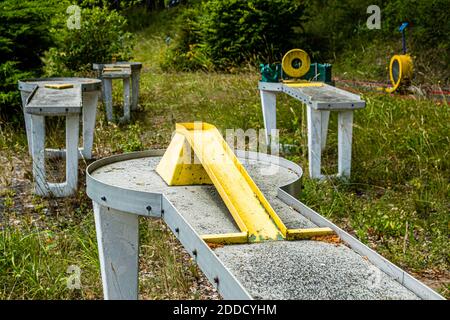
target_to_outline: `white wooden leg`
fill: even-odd
[[[49,189],[46,181],[45,158],[45,117],[41,116],[34,115],[30,115],[31,143],[32,148],[33,168],[33,176],[35,185],[34,188],[37,195],[43,196],[47,196],[49,193]]]
[[[321,178],[321,145],[322,147],[321,139],[322,129],[321,118],[321,111],[314,110],[311,106],[307,106],[307,113],[308,135],[308,151],[309,169],[309,173],[311,178]]]
[[[66,182],[63,194],[60,196],[66,196],[71,195],[75,193],[77,189],[78,179],[78,152],[79,130],[79,115],[78,114],[74,115],[68,115],[66,118]]]
[[[26,101],[29,96],[31,92],[23,91],[21,91],[22,108],[23,110],[25,123],[26,131],[28,146],[29,154],[32,155],[32,147],[31,128],[31,115],[25,112],[26,102]]]
[[[100,204],[93,202],[95,220],[99,255],[104,296],[104,299],[124,299],[129,300],[138,298],[138,263],[139,243],[138,216],[101,206]]]
[[[130,95],[130,78],[124,78],[123,81],[123,89],[124,109],[124,115],[122,120],[125,122],[129,121],[130,119],[130,106],[131,102]]]
[[[112,90],[112,79],[103,79],[103,85],[104,99],[103,99],[105,106],[107,118],[107,121],[112,121],[113,119],[113,111]]]
[[[132,73],[132,101],[131,110],[133,111],[137,109],[138,107],[139,96],[140,82],[140,70],[137,70]]]
[[[80,119],[78,114],[73,115],[68,115],[66,118],[66,147],[63,151],[64,157],[66,161],[66,181],[62,183],[50,183],[46,180],[46,185],[48,189],[48,194],[57,197],[65,197],[70,196],[76,193],[78,181],[78,166],[79,152],[78,148],[79,136],[79,123]]]
[[[353,116],[353,111],[343,111],[338,113],[338,175],[344,177],[350,177],[351,167],[352,140]]]
[[[82,154],[85,159],[92,159],[92,151],[94,135],[96,118],[97,107],[99,92],[97,91],[90,92],[84,92],[83,95],[83,141]]]
[[[261,101],[265,130],[265,136],[267,145],[271,145],[271,132],[276,129],[276,93],[271,91],[260,90]]]
[[[329,123],[330,111],[323,110],[322,112],[321,110],[321,119],[322,127],[321,134],[322,132],[321,141],[321,147],[322,151],[324,150],[326,145],[327,139],[328,127]]]

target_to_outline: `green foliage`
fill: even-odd
[[[7,114],[10,115],[18,110],[18,106],[20,105],[20,96],[19,92],[17,88],[17,80],[33,77],[34,73],[30,72],[23,71],[19,69],[19,62],[15,61],[6,61],[0,65],[0,114],[5,115]]]
[[[161,62],[161,67],[165,70],[172,68],[181,71],[186,71],[198,69],[208,70],[214,68],[213,67],[210,57],[206,55],[204,44],[201,44],[201,29],[198,21],[199,15],[199,10],[197,6],[185,9],[179,14],[175,20],[175,24],[179,26],[174,38],[173,40],[168,35],[166,39],[166,44],[170,45],[169,50],[166,50],[164,58]]]
[[[413,37],[414,41],[423,46],[427,45],[433,47],[437,44],[441,44],[448,48],[450,44],[449,42],[450,26],[448,22],[449,16],[448,10],[449,2],[446,0],[431,0],[427,1],[415,0],[404,0],[402,1],[391,1],[387,3],[384,13],[385,23],[385,27],[384,31],[388,33],[393,33],[400,23],[406,21],[410,23],[410,30],[408,33]]]
[[[401,51],[401,35],[398,28],[403,21],[411,23],[406,32],[409,52],[415,57],[416,75],[430,75],[424,79],[420,76],[418,80],[428,82],[440,79],[443,83],[449,81],[450,49],[450,30],[447,0],[339,0],[284,1],[280,0],[247,1],[229,0],[206,0],[195,2],[181,11],[177,21],[178,29],[174,35],[161,66],[165,69],[173,68],[184,71],[196,69],[231,69],[249,62],[255,65],[260,61],[269,62],[278,61],[288,49],[299,47],[308,51],[314,60],[342,62],[355,70],[355,64],[361,64],[360,68],[365,69],[362,78],[373,73],[378,79],[386,74],[385,68],[391,55]],[[366,23],[369,16],[367,9],[369,5],[378,5],[381,10],[381,30],[367,28]],[[367,48],[374,51],[370,53],[376,61],[371,60],[365,56]]]
[[[222,67],[241,63],[252,58],[268,59],[268,63],[280,59],[282,53],[291,48],[295,40],[301,39],[301,33],[297,33],[295,28],[300,26],[304,11],[304,6],[292,1],[280,0],[248,1],[226,0],[213,0],[204,4],[202,8],[204,13],[201,17],[200,22],[202,33],[202,41],[208,54],[214,63]]]
[[[110,62],[114,56],[118,60],[127,60],[131,58],[131,52],[133,43],[131,33],[125,31],[126,19],[116,11],[96,7],[91,8],[84,8],[81,12],[81,29],[71,29],[67,28],[65,19],[61,19],[56,28],[52,31],[57,41],[57,46],[50,49],[46,54],[44,60],[46,64],[45,70],[47,75],[70,75],[75,72],[82,73],[92,70],[92,63]]]
[[[272,62],[280,59],[283,52],[298,44],[304,43],[301,28],[305,6],[299,3],[286,0],[265,0],[251,1],[225,0],[209,0],[188,9],[180,18],[180,29],[175,39],[175,43],[169,52],[167,58],[169,64],[176,68],[181,69],[198,67],[224,69],[234,67],[246,62],[266,61]]]
[[[117,131],[114,136],[114,140],[116,140],[115,149],[113,151],[123,153],[130,152],[139,151],[143,150],[143,144],[141,140],[142,130],[140,124],[131,124],[127,126],[127,130],[125,132],[122,128],[116,127]]]
[[[144,1],[142,0],[116,0],[112,1],[108,0],[81,0],[79,4],[83,7],[91,8],[96,7],[111,9],[124,9],[132,7],[142,3]]]
[[[351,40],[367,31],[372,31],[366,28],[366,21],[369,16],[366,12],[368,6],[373,4],[378,5],[382,8],[382,1],[378,0],[310,0],[307,10],[308,18],[304,25],[308,41],[310,43],[311,51],[314,57],[323,60],[332,58],[334,54],[354,44]],[[375,30],[371,35],[375,35]]]
[[[59,7],[58,3],[54,0],[33,1],[13,0],[5,0],[0,3],[0,19],[2,22],[0,25],[0,113],[3,115],[9,115],[17,111],[20,104],[20,100],[19,93],[17,89],[17,80],[26,78],[38,75],[42,64],[40,58],[44,51],[48,49],[54,42],[49,32],[51,19]]]

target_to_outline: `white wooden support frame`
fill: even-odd
[[[92,159],[92,154],[95,126],[98,101],[101,91],[101,87],[98,81],[98,86],[96,87],[90,84],[87,86],[81,85],[82,97],[82,145],[78,149],[78,157],[81,159]],[[37,83],[39,86],[43,86],[47,83],[59,82],[63,83],[68,82],[72,82],[78,85],[84,81],[92,81],[92,79],[64,78],[43,78],[41,79],[32,79],[19,82],[19,88],[21,92],[22,107],[23,111],[28,144],[29,154],[32,155],[31,122],[31,114],[25,111],[27,100],[32,92],[32,90]],[[49,158],[66,158],[66,149],[58,149],[46,148],[45,151],[46,152],[45,156]],[[30,80],[30,84],[26,83]]]
[[[139,97],[140,85],[140,67],[139,69],[133,70],[132,71],[132,88],[131,92],[132,98],[131,107],[131,111],[133,111],[137,110],[138,106]]]
[[[98,79],[76,78],[42,78],[40,79],[30,79],[19,81],[19,88],[21,94],[29,147],[29,151],[33,159],[33,173],[35,184],[35,193],[42,196],[64,197],[72,195],[76,192],[78,183],[78,158],[92,159],[92,152],[97,104],[101,88],[101,83]],[[45,148],[45,118],[54,116],[66,117],[65,127],[66,147],[62,149],[53,149]],[[59,183],[49,182],[45,164],[45,158],[66,158],[65,171],[66,181]],[[82,130],[83,144],[79,149],[79,141],[80,121],[83,125]],[[64,89],[57,89],[54,85],[62,85],[66,85]]]
[[[131,299],[136,300],[138,297],[138,268],[139,246],[139,216],[111,208],[103,206],[93,200],[94,215],[95,219],[97,239],[102,281],[103,286],[104,298],[116,300],[121,299]]]
[[[66,117],[66,150],[65,154],[66,162],[66,181],[62,183],[51,183],[47,181],[47,177],[45,165],[45,116],[37,115],[31,115],[31,131],[33,167],[33,175],[35,183],[35,194],[42,196],[64,197],[69,196],[75,193],[77,189],[78,179],[78,148],[79,126],[79,115],[75,114],[68,114]]]
[[[112,121],[114,120],[112,104],[113,106],[112,95],[112,79],[123,79],[124,83],[124,89],[123,93],[124,99],[124,115],[119,118],[119,122],[125,122],[129,121],[131,111],[135,111],[138,107],[140,86],[140,74],[142,67],[142,63],[138,62],[131,62],[122,61],[108,64],[98,63],[93,63],[93,69],[97,71],[99,77],[102,81],[103,85],[103,92],[102,99],[105,105],[107,120]],[[104,68],[117,69],[117,71],[112,70],[104,74]]]
[[[114,120],[113,109],[113,98],[112,94],[113,90],[113,85],[112,83],[113,79],[123,79],[123,98],[124,112],[123,116],[119,118],[119,122],[128,122],[131,117],[131,91],[130,82],[131,74],[122,74],[111,75],[105,76],[104,74],[102,79],[104,91],[103,92],[104,96],[103,100],[105,105],[107,120],[110,122]]]
[[[321,173],[321,155],[326,146],[329,118],[332,111],[338,113],[338,171],[337,176],[346,178],[350,177],[351,169],[351,153],[353,117],[353,111],[365,107],[365,102],[358,96],[341,89],[335,88],[326,84],[320,87],[312,87],[294,88],[282,83],[272,83],[260,82],[259,85],[264,122],[266,143],[269,145],[273,143],[271,134],[276,128],[276,94],[283,92],[293,97],[303,103],[307,109],[308,147],[309,174],[311,178],[322,179],[326,177]],[[336,100],[332,100],[334,95]]]

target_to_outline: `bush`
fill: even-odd
[[[209,69],[213,66],[219,69],[226,69],[237,66],[245,62],[254,62],[258,61],[271,62],[280,60],[284,52],[293,47],[304,43],[301,26],[305,5],[288,0],[255,0],[251,1],[227,0],[208,0],[190,9],[182,17],[185,23],[180,23],[181,27],[175,43],[168,52],[168,64],[179,69],[180,61],[182,68],[191,66],[187,62],[192,62],[192,67],[200,66]]]
[[[45,50],[46,50],[53,44],[53,40],[49,32],[51,18],[59,8],[58,4],[54,0],[34,1],[12,0],[5,0],[0,3],[0,19],[2,22],[0,25],[0,114],[3,116],[9,116],[19,110],[20,102],[20,96],[17,87],[17,80],[39,75],[42,65],[40,58]]]
[[[198,20],[200,13],[199,6],[187,8],[180,13],[175,20],[175,25],[177,25],[178,29],[174,39],[167,38],[168,44],[170,44],[169,50],[165,51],[165,55],[161,63],[162,70],[173,69],[180,71],[187,71],[199,69],[208,70],[214,68],[209,56],[205,55],[204,44],[201,43],[201,32]]]
[[[204,4],[203,8],[205,12],[202,16],[200,22],[202,33],[202,40],[205,45],[205,49],[216,64],[223,67],[238,64],[251,59],[257,59],[269,62],[273,62],[281,59],[283,53],[292,48],[295,43],[301,43],[302,36],[299,29],[303,16],[304,6],[289,0],[260,0],[254,1],[224,0],[213,0]]]
[[[133,41],[131,33],[125,31],[126,23],[126,19],[116,11],[97,7],[85,8],[81,11],[81,29],[71,29],[67,28],[65,18],[58,23],[58,27],[52,31],[57,39],[57,45],[49,50],[45,55],[44,60],[46,64],[45,71],[46,75],[50,76],[55,75],[72,75],[75,73],[84,73],[92,70],[92,63],[97,62],[110,62],[114,57],[118,60],[129,60],[131,56]]]
[[[384,16],[382,0],[343,0],[339,1],[333,0],[311,0],[307,9],[308,16],[308,20],[304,25],[311,51],[318,59],[323,61],[332,58],[338,53],[344,49],[354,46],[353,38],[367,34],[371,36],[378,35],[381,33],[379,32],[367,29],[366,22],[369,16],[366,12],[368,5],[379,5],[381,9],[382,21],[384,21]]]

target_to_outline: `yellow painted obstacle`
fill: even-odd
[[[284,72],[290,77],[295,78],[299,78],[306,74],[309,70],[311,64],[309,55],[303,50],[299,49],[292,49],[286,53],[283,57],[282,62],[282,67]]]
[[[283,72],[293,79],[283,79],[282,82],[289,86],[294,88],[307,87],[319,87],[323,86],[323,83],[314,81],[315,82],[299,79],[303,76],[308,73],[310,69],[311,63],[309,55],[303,50],[299,49],[292,49],[286,53],[283,57],[281,65]]]
[[[410,82],[413,76],[413,64],[411,56],[407,54],[401,55],[394,55],[391,59],[389,69],[389,75],[392,87],[386,89],[386,92],[390,93],[394,92],[400,88],[409,85]]]
[[[182,123],[176,125],[176,132],[166,152],[157,167],[156,172],[170,185],[213,184],[216,188],[233,217],[240,231],[239,233],[208,235],[201,237],[206,241],[212,243],[234,243],[257,242],[269,240],[290,240],[330,234],[334,232],[329,228],[295,229],[287,229],[281,220],[221,135],[215,126],[205,123]]]
[[[392,93],[400,89],[405,89],[410,83],[413,76],[413,61],[411,55],[407,54],[406,45],[406,41],[405,30],[409,24],[405,21],[398,29],[402,34],[402,39],[403,55],[395,55],[391,58],[389,68],[389,75],[392,87],[386,89],[386,92]]]

